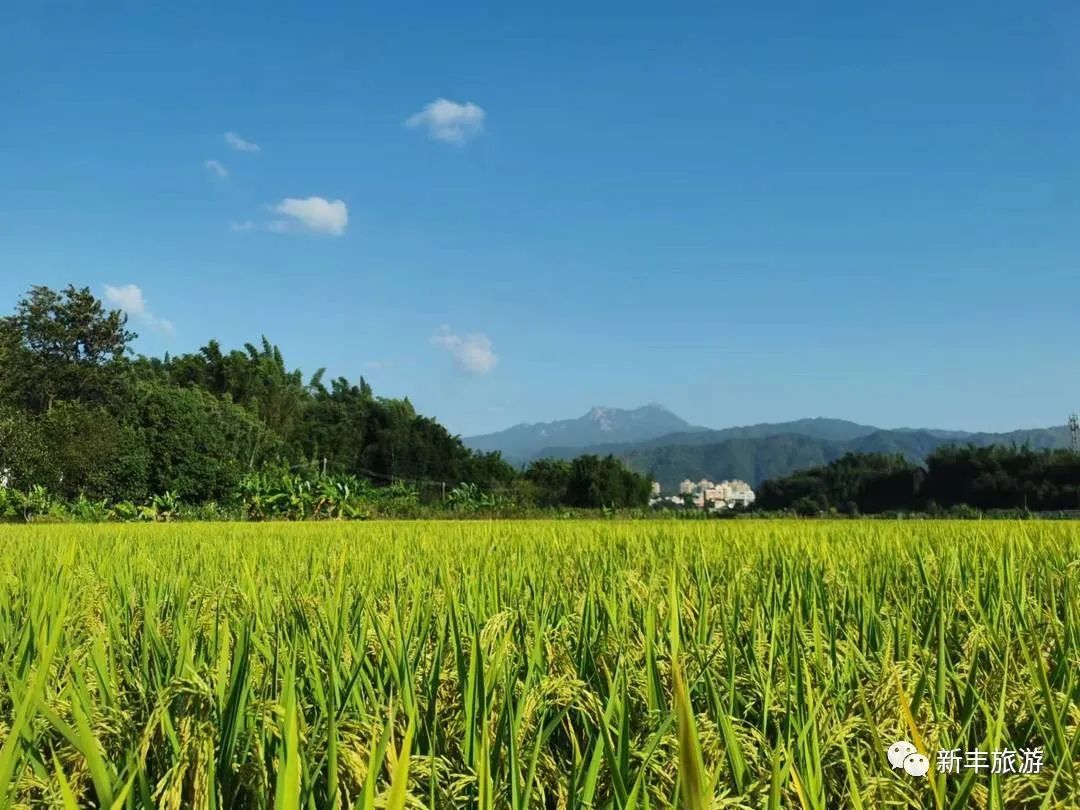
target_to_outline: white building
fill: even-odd
[[[749,506],[755,501],[755,494],[749,484],[740,480],[727,480],[717,483],[704,479],[693,486],[692,492],[694,503],[698,508],[723,509]]]
[[[699,509],[719,510],[750,506],[754,501],[756,496],[749,484],[740,480],[726,480],[719,483],[715,483],[706,479],[695,482],[684,480],[679,486],[679,494],[661,498],[659,486],[654,484],[653,497],[650,501],[650,505],[665,503],[680,506],[684,504],[684,497],[689,496],[690,504]]]

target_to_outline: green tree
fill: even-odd
[[[282,445],[280,438],[255,416],[236,404],[195,387],[181,387],[141,380],[133,389],[130,417],[139,428],[148,456],[147,485],[152,493],[174,492],[181,500],[191,503],[226,499],[234,495],[242,474],[281,461]]]
[[[1050,450],[1036,451],[1028,447],[984,446],[944,446],[928,456],[925,495],[940,507],[949,508],[964,505],[985,510],[993,509],[1044,510],[1074,509],[1080,507],[1080,456],[1067,450]]]
[[[617,507],[636,507],[646,505],[650,496],[651,479],[634,472],[611,454],[603,458],[593,455],[581,455],[571,462],[566,494],[566,503],[571,506],[586,508]]]
[[[13,408],[0,406],[0,477],[9,486],[25,489],[49,476],[51,467],[47,449],[37,422],[24,412]]]
[[[129,342],[136,336],[126,329],[126,317],[120,311],[107,311],[87,288],[78,289],[70,285],[61,292],[35,285],[17,304],[14,314],[0,319],[0,399],[35,413],[47,411],[60,399],[92,404],[107,404],[116,396],[119,379],[119,368]]]
[[[847,453],[827,464],[800,470],[790,475],[767,480],[759,488],[754,508],[765,510],[793,510],[802,514],[814,514],[834,509],[845,514],[872,513],[896,510],[914,510],[922,507],[923,496],[920,490],[924,474],[922,469],[899,454]]]
[[[534,486],[537,506],[548,507],[560,505],[567,503],[567,492],[571,475],[571,461],[560,459],[542,458],[531,462],[524,472],[523,477]]]
[[[62,498],[71,499],[83,494],[93,499],[138,500],[147,497],[147,479],[148,455],[137,428],[120,421],[105,408],[58,400],[52,408],[35,419],[49,462],[47,467],[39,471],[33,483],[41,483]]]

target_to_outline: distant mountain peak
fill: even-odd
[[[657,403],[650,403],[634,409],[625,409],[594,405],[582,417],[544,423],[520,424],[496,433],[465,438],[466,445],[474,449],[485,451],[498,450],[507,458],[516,461],[525,461],[553,445],[579,447],[600,443],[617,443],[642,441],[673,433],[698,429]]]
[[[612,421],[607,410],[601,408],[593,408],[590,412],[589,416],[602,432],[611,432],[613,429]]]

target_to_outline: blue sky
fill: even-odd
[[[718,426],[828,414],[871,423],[995,430],[1060,423],[1080,401],[1077,311],[1080,297],[1080,13],[1074,3],[685,3],[229,4],[14,0],[0,10],[0,300],[5,311],[30,284],[83,284],[129,308],[143,354],[191,351],[213,336],[230,348],[267,334],[293,366],[369,380],[380,395],[404,395],[455,432],[467,434],[583,413],[590,405],[631,406],[658,401],[695,423]]]

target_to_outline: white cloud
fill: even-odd
[[[112,306],[125,312],[129,317],[170,335],[175,332],[175,326],[168,320],[157,317],[149,308],[141,289],[133,283],[117,287],[105,285],[105,301]]]
[[[234,132],[230,131],[224,134],[224,139],[227,144],[238,151],[252,153],[259,153],[260,147],[255,143],[242,138]]]
[[[234,221],[230,223],[230,230],[236,232],[244,232],[252,230],[255,228],[255,223],[250,220],[246,220],[242,221]]]
[[[441,98],[426,105],[422,111],[411,116],[405,123],[410,128],[425,128],[431,138],[456,145],[463,145],[476,135],[483,131],[486,113],[482,108],[472,102],[460,103]]]
[[[287,198],[270,208],[275,213],[280,214],[290,219],[272,221],[267,226],[269,230],[281,232],[292,230],[297,227],[314,232],[339,236],[345,233],[348,220],[347,205],[341,200],[329,201],[320,197],[313,196],[305,199]]]
[[[492,342],[488,336],[482,333],[459,335],[452,333],[445,324],[431,339],[432,344],[449,352],[457,369],[465,373],[477,375],[486,374],[494,369],[498,361]]]
[[[131,316],[141,316],[147,311],[145,299],[140,288],[132,283],[121,287],[105,286],[105,297],[108,302]]]
[[[204,163],[204,167],[218,178],[223,179],[228,177],[229,173],[227,168],[220,162],[216,160],[206,160]]]

